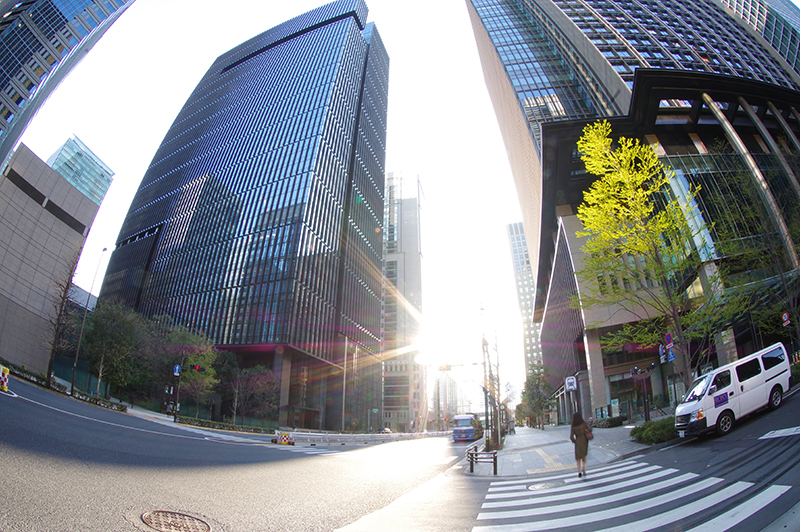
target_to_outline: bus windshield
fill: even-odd
[[[455,426],[460,427],[468,427],[472,425],[471,420],[472,419],[455,419],[454,422]]]

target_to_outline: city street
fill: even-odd
[[[155,423],[135,416],[109,411],[12,379],[10,388],[18,397],[0,394],[0,529],[4,532],[109,531],[154,530],[143,523],[141,515],[149,511],[178,512],[201,519],[215,531],[310,530],[335,530],[379,509],[450,468],[463,451],[463,445],[457,448],[446,438],[428,438],[368,446],[298,447],[271,444],[268,436],[242,435]],[[440,508],[437,520],[468,530],[482,495],[485,483],[458,476],[461,486],[457,493],[463,508]],[[464,522],[451,521],[447,511],[461,512]]]
[[[632,453],[626,429],[594,429],[598,433],[587,477],[577,478],[565,427],[549,427],[544,431],[519,427],[499,456],[501,476],[493,476],[485,466],[470,475],[463,459],[466,444],[455,444],[442,437],[368,445],[288,446],[272,444],[267,436],[204,430],[103,410],[16,380],[11,383],[16,396],[0,395],[0,528],[3,532],[34,531],[117,531],[154,530],[144,523],[142,515],[152,511],[176,512],[198,520],[214,531],[309,530],[352,532],[432,531],[517,532],[540,530],[634,530],[800,531],[800,432],[795,412],[800,403],[795,393],[777,411],[760,413],[741,421],[729,435],[686,440],[648,453]],[[509,463],[546,463],[547,471],[503,477],[503,471],[516,471]],[[186,527],[163,530],[206,530]]]

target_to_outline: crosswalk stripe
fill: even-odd
[[[770,487],[731,510],[723,514],[688,531],[689,532],[723,532],[732,528],[759,511],[788,491],[792,487],[788,486],[776,485]]]
[[[634,471],[624,472],[615,476],[605,476],[597,474],[592,474],[592,485],[596,484],[609,485],[608,483],[620,481],[633,477],[641,476],[645,473],[653,473],[640,478],[655,479],[677,471],[673,469],[663,469],[657,466],[652,466]],[[566,481],[564,486],[551,488],[546,490],[546,494],[568,491],[573,491],[586,488],[586,484],[583,480],[571,477],[562,480]],[[517,488],[520,491],[487,494],[486,500],[505,499],[517,497],[530,497],[535,493],[526,488],[524,490]],[[537,484],[542,482],[540,479],[535,481],[529,481],[528,484]],[[614,485],[610,485],[610,489],[613,489]]]
[[[572,510],[578,508],[584,509],[593,506],[618,503],[620,501],[643,495],[675,486],[697,478],[697,474],[690,473],[638,488],[620,492],[621,488],[629,487],[639,484],[648,483],[656,478],[676,472],[676,470],[664,470],[648,477],[644,477],[602,488],[584,490],[579,493],[579,497],[594,497],[587,503],[571,503],[554,506],[549,506],[530,515],[540,515]],[[485,503],[482,508],[503,508],[535,504],[539,505],[563,500],[563,495],[549,495],[525,500],[508,501]],[[497,513],[488,514],[492,518],[503,518]],[[602,497],[595,496],[609,492],[610,495]],[[555,489],[546,493],[552,493]]]
[[[744,491],[754,484],[747,482],[736,482],[736,483],[712,494],[706,497],[672,510],[648,517],[646,520],[597,531],[595,532],[645,532],[663,526],[667,525],[699,512],[705,511]]]
[[[488,491],[491,493],[519,490],[521,485],[527,485],[557,480],[564,480],[569,483],[572,482],[582,482],[572,473],[532,479],[518,480],[507,482],[495,482],[491,483]],[[591,471],[592,479],[602,478],[619,473],[631,471],[636,471],[631,474],[637,474],[648,471],[659,469],[659,466],[650,466],[646,463],[632,462],[620,467],[611,467],[599,468]]]
[[[525,526],[536,526],[530,530],[546,530],[550,528],[573,526],[595,522],[610,518],[614,518],[652,508],[652,501],[648,499],[623,506],[617,506],[612,509],[607,509],[590,513],[581,513],[572,517],[561,518],[535,523],[530,523]],[[669,496],[674,500],[689,496],[695,495],[700,491],[712,487],[724,480],[717,478],[708,478],[686,487],[671,492]],[[532,517],[537,515],[535,510],[528,509],[502,512],[480,513],[477,519],[482,520],[490,519]],[[584,501],[570,508],[574,511],[592,507],[592,501]],[[498,528],[498,530],[516,530],[511,524],[512,528]]]
[[[650,500],[645,500],[629,505],[587,514],[581,514],[570,517],[535,522],[482,526],[473,527],[472,532],[536,532],[549,530],[557,528],[579,526],[584,525],[652,509],[654,503]],[[666,525],[708,508],[738,494],[752,486],[752,483],[739,482],[706,497],[670,511],[653,516],[649,516],[643,520],[595,532],[642,532]],[[696,492],[719,483],[723,479],[708,479],[691,487]],[[691,491],[679,494],[674,492],[669,495],[674,499],[691,495]]]

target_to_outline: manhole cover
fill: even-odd
[[[152,528],[161,532],[211,532],[211,527],[203,521],[194,517],[188,515],[175,512],[165,511],[154,511],[147,512],[141,516],[142,521]]]
[[[550,489],[558,487],[565,485],[565,482],[562,480],[558,480],[556,481],[551,481],[534,484],[528,487],[528,489],[534,491]]]

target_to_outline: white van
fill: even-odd
[[[736,420],[765,406],[774,409],[781,405],[783,394],[789,391],[791,374],[789,358],[783,343],[777,343],[767,348],[716,369],[698,378],[694,381],[676,409],[675,428],[679,437],[698,435],[714,429],[720,436],[729,433]]]

